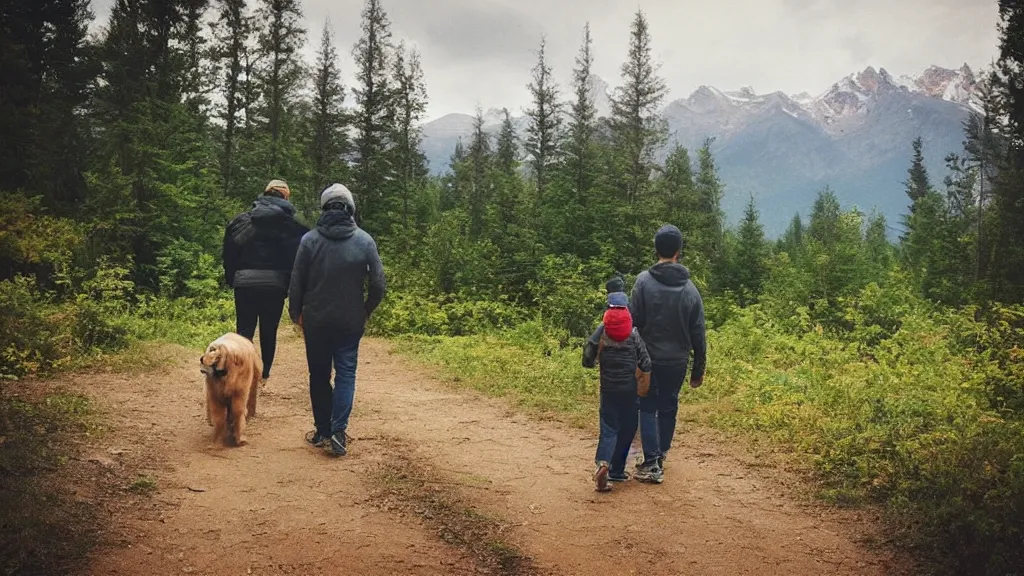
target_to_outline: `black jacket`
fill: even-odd
[[[648,348],[653,364],[671,366],[687,365],[691,352],[694,358],[691,380],[703,377],[706,365],[706,349],[705,320],[702,298],[690,279],[688,268],[676,263],[659,263],[639,275],[632,290],[629,307],[634,325],[639,331]]]
[[[289,312],[291,319],[296,322],[301,314],[307,335],[325,331],[337,334],[362,334],[366,320],[382,300],[386,289],[386,281],[382,264],[375,242],[369,234],[357,227],[350,212],[337,210],[324,212],[314,229],[302,237],[291,278]]]
[[[272,196],[260,196],[250,210],[234,218],[226,229],[223,248],[223,258],[226,282],[232,288],[254,288],[278,290],[283,294],[287,292],[296,253],[301,239],[308,229],[294,219],[295,209],[288,201]]]
[[[601,392],[622,393],[637,392],[636,371],[638,367],[644,372],[651,372],[651,361],[644,342],[635,327],[626,341],[618,342],[604,336],[604,326],[602,322],[585,344],[583,351],[583,367],[593,368],[597,361],[600,365],[600,380]],[[600,357],[597,359],[599,344],[603,337],[604,343]]]

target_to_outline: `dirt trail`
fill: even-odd
[[[683,436],[666,465],[666,483],[655,487],[628,482],[609,494],[597,494],[589,481],[596,434],[518,415],[504,403],[450,388],[392,353],[388,343],[367,339],[361,348],[350,456],[336,460],[304,445],[303,435],[311,426],[302,342],[283,329],[277,363],[249,432],[250,445],[235,450],[211,446],[203,414],[201,380],[195,360],[182,351],[175,367],[150,376],[92,376],[74,384],[110,413],[114,430],[104,440],[97,466],[141,466],[158,481],[153,497],[131,497],[113,508],[111,543],[94,554],[89,574],[465,574],[496,571],[433,517],[433,493],[406,495],[405,505],[390,506],[387,486],[394,473],[426,477],[418,491],[444,490],[460,506],[486,517],[498,528],[492,550],[516,549],[531,560],[532,570],[545,574],[586,575],[607,573],[668,574],[887,574],[900,572],[894,559],[865,549],[854,541],[867,527],[793,502],[771,479],[723,454],[712,445]]]

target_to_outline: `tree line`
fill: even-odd
[[[951,304],[1024,301],[1024,217],[1021,73],[1024,44],[1018,45],[1021,5],[1009,0],[1000,2],[1001,54],[984,96],[984,113],[967,115],[964,149],[948,156],[949,173],[941,190],[923,168],[920,140],[907,179],[908,211],[898,245],[889,243],[884,218],[843,207],[829,190],[822,191],[805,224],[799,215],[779,241],[765,239],[753,197],[739,225],[728,228],[720,205],[724,191],[708,141],[698,150],[669,146],[669,129],[659,113],[668,91],[654,56],[647,17],[639,10],[629,27],[629,46],[607,118],[599,114],[591,91],[594,41],[585,25],[568,87],[558,86],[543,38],[526,88],[531,98],[522,139],[508,109],[497,136],[489,134],[478,109],[472,134],[455,148],[446,174],[430,176],[420,145],[427,98],[419,53],[394,36],[381,0],[365,0],[360,36],[353,46],[354,86],[343,86],[336,39],[325,21],[312,64],[300,57],[309,37],[299,0],[116,0],[100,33],[91,38],[89,0],[15,0],[0,41],[4,82],[0,112],[7,133],[0,146],[0,177],[11,231],[0,255],[0,276],[33,275],[46,290],[71,291],[107,265],[125,271],[134,289],[169,297],[189,296],[216,283],[216,254],[224,223],[255,196],[270,177],[289,181],[296,205],[310,223],[316,218],[318,192],[333,181],[346,182],[357,196],[360,224],[378,237],[400,286],[467,299],[502,300],[530,308],[544,298],[544,269],[576,270],[594,283],[613,273],[635,274],[651,262],[651,233],[664,221],[678,225],[687,237],[684,258],[702,287],[747,305],[788,284],[791,302],[827,301],[891,279],[898,268],[924,297]]]

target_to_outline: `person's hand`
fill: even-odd
[[[297,320],[296,324],[297,324],[299,328],[303,328],[303,318],[301,314],[300,314]]]
[[[698,388],[702,385],[703,381],[703,376],[699,377],[701,378],[691,379],[690,382],[690,387],[694,389]]]

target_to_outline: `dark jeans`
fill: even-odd
[[[637,428],[637,397],[635,393],[602,392],[600,396],[600,407],[599,411],[600,425],[600,432],[596,455],[596,462],[609,462],[611,472],[623,472],[625,468],[625,460],[631,443]]]
[[[640,399],[640,425],[645,463],[655,462],[669,451],[675,430],[679,393],[685,377],[687,365],[678,366],[652,365],[651,386],[647,397]]]
[[[327,436],[346,431],[354,400],[355,384],[359,345],[362,335],[344,335],[316,332],[307,330],[305,336],[307,362],[310,375],[310,394],[315,426],[320,435]],[[335,380],[333,390],[330,380],[332,366],[335,371]]]
[[[276,350],[277,332],[283,310],[285,294],[278,290],[247,288],[236,288],[234,293],[235,299],[236,323],[236,332],[252,341],[259,323],[261,353],[263,364],[263,371],[262,375],[264,379],[269,377]]]

